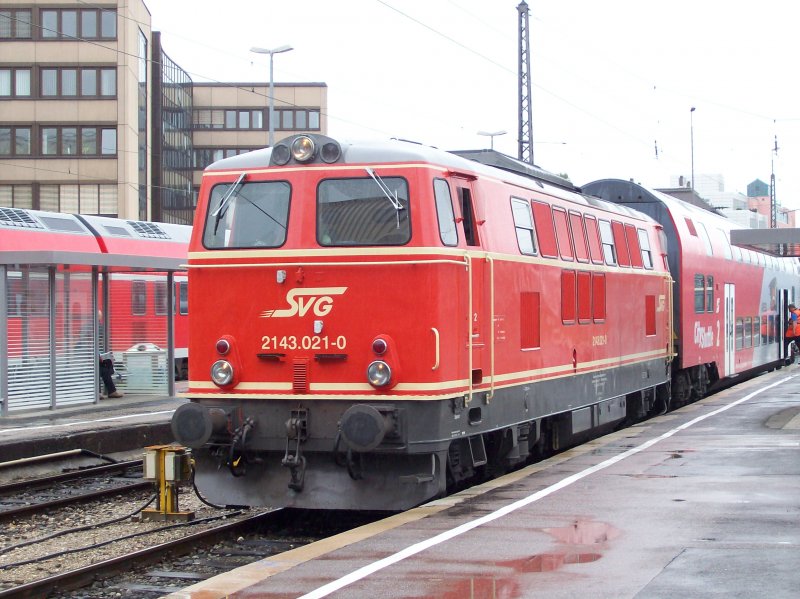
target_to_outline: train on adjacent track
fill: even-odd
[[[53,346],[60,361],[66,361],[76,347],[91,344],[94,310],[97,306],[100,345],[104,351],[112,352],[120,367],[125,353],[140,347],[167,348],[167,274],[150,269],[113,267],[116,257],[130,256],[133,264],[137,258],[182,256],[186,254],[191,227],[88,215],[66,214],[15,208],[0,208],[0,255],[15,262],[6,270],[7,355],[10,368],[26,372],[48,367]],[[185,272],[173,275],[174,371],[178,378],[188,378],[188,292]],[[102,274],[94,290],[91,277],[93,268]],[[53,282],[47,269],[48,264],[56,268]]]
[[[785,350],[781,334],[786,302],[795,298],[800,282],[796,260],[774,258],[730,246],[728,219],[624,182],[597,182],[581,190],[568,181],[493,151],[447,152],[402,140],[346,144],[322,135],[297,135],[261,150],[216,162],[204,172],[189,253],[190,349],[189,402],[177,410],[171,423],[177,441],[192,448],[199,491],[214,503],[331,509],[402,510],[540,456],[704,395],[711,386],[741,374],[783,365]]]

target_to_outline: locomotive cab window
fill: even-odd
[[[244,174],[235,183],[218,184],[213,188],[207,213],[203,241],[205,247],[211,249],[234,248],[277,247],[285,243],[290,199],[290,185],[284,181],[266,182],[244,182]]]
[[[443,244],[447,246],[456,246],[458,243],[458,238],[449,184],[444,179],[434,179],[434,189],[435,201],[440,237]]]
[[[321,246],[341,246],[402,245],[408,242],[411,236],[409,211],[408,186],[404,179],[397,177],[381,177],[375,172],[375,178],[341,179],[324,180],[319,184],[317,200],[317,240]]]

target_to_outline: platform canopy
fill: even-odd
[[[731,229],[731,243],[737,246],[766,253],[778,257],[800,257],[800,228],[778,228],[774,229]]]

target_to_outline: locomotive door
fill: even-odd
[[[485,296],[486,291],[485,278],[487,274],[487,260],[483,257],[479,256],[473,251],[469,256],[470,272],[470,312],[469,316],[470,326],[471,370],[470,374],[471,386],[482,382],[484,374],[485,358],[484,351],[487,335],[485,330],[486,324],[490,321],[485,313],[488,305]],[[458,180],[455,182],[461,215],[460,219],[468,251],[480,248],[480,240],[478,232],[478,226],[479,222],[476,217],[475,202],[472,187],[469,181]]]
[[[725,375],[729,376],[735,373],[735,322],[735,284],[726,283],[724,287],[725,303],[724,338],[725,360]]]

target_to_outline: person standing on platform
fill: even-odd
[[[121,398],[124,394],[120,391],[117,390],[113,380],[113,375],[114,371],[112,358],[113,354],[112,352],[99,354],[99,373],[106,390],[106,394],[101,394],[99,399],[114,398]]]
[[[786,351],[787,363],[789,363],[795,353],[800,349],[800,310],[793,303],[788,305],[789,315],[785,336]],[[795,348],[792,352],[792,345],[793,341]]]

